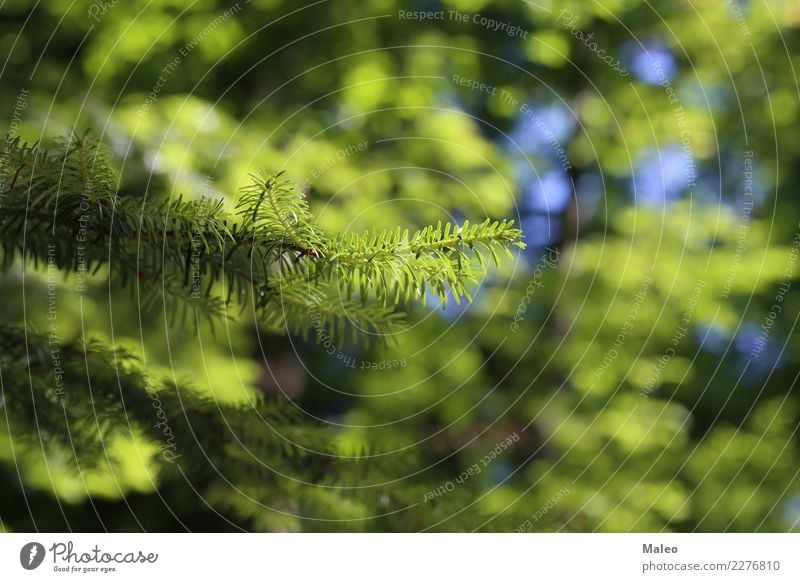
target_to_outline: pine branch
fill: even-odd
[[[367,332],[382,334],[393,332],[400,320],[397,308],[411,301],[425,301],[428,288],[445,303],[448,297],[471,300],[468,286],[478,280],[486,266],[486,253],[498,264],[500,248],[511,257],[509,246],[525,247],[512,221],[487,221],[477,224],[429,226],[409,236],[409,231],[344,233],[330,239],[315,224],[306,199],[279,176],[257,178],[244,190],[233,215],[226,213],[224,200],[157,200],[117,194],[109,156],[101,145],[86,134],[63,142],[59,151],[47,151],[12,139],[5,169],[15,178],[1,181],[4,211],[0,216],[0,245],[6,270],[17,256],[35,264],[50,259],[60,270],[96,272],[107,265],[112,281],[124,286],[134,280],[146,299],[167,298],[185,314],[189,305],[212,319],[222,318],[233,301],[244,307],[252,297],[264,325],[308,334],[310,327],[322,325],[333,337],[341,337],[349,324],[356,337],[367,338]],[[369,306],[370,298],[377,299],[379,306]]]
[[[86,134],[62,142],[59,148],[50,151],[12,139],[0,170],[0,270],[8,270],[16,262],[55,265],[61,272],[102,273],[111,285],[132,290],[143,306],[162,310],[175,322],[203,317],[213,322],[230,315],[232,306],[252,307],[263,327],[337,341],[349,331],[356,341],[397,332],[403,318],[398,308],[410,301],[424,301],[428,288],[442,297],[469,298],[469,284],[480,279],[488,255],[498,263],[501,249],[524,246],[510,221],[428,227],[412,235],[405,231],[327,236],[316,224],[305,198],[279,177],[255,177],[229,215],[224,200],[155,199],[118,193],[110,158],[104,148]],[[330,428],[306,420],[288,403],[256,397],[243,406],[223,405],[198,395],[189,383],[150,379],[132,354],[97,342],[56,341],[33,329],[0,323],[0,386],[10,435],[21,449],[42,450],[72,462],[78,472],[107,461],[107,444],[118,436],[144,436],[166,450],[155,459],[163,479],[190,479],[210,501],[263,529],[287,528],[285,516],[264,507],[285,507],[298,515],[325,515],[326,508],[347,503],[355,527],[368,523],[374,508],[387,502],[382,490],[347,490],[348,483],[362,483],[366,474],[385,474],[384,483],[396,478],[391,467],[336,459]],[[220,484],[219,470],[253,498],[231,497],[229,487]],[[175,471],[170,468],[177,455],[192,459]]]
[[[477,281],[485,266],[484,252],[489,252],[495,263],[499,264],[498,248],[510,255],[509,245],[524,248],[524,243],[520,242],[521,232],[513,227],[513,221],[492,221],[488,219],[479,225],[470,225],[467,220],[462,226],[447,224],[427,227],[410,237],[407,230],[402,232],[399,227],[393,232],[384,231],[361,234],[346,233],[333,240],[329,259],[333,273],[348,298],[357,290],[364,302],[371,292],[385,305],[390,301],[396,304],[414,299],[424,301],[426,285],[430,286],[444,304],[449,293],[458,303],[461,296],[471,300],[466,284]]]

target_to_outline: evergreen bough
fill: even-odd
[[[203,317],[213,323],[251,307],[263,328],[308,335],[310,328],[325,329],[329,337],[342,338],[348,329],[356,340],[389,334],[402,324],[402,308],[411,302],[424,302],[430,291],[444,304],[449,298],[470,300],[469,285],[478,280],[489,258],[496,263],[514,247],[525,247],[512,221],[485,220],[479,224],[437,224],[412,233],[404,229],[328,235],[316,225],[305,197],[280,175],[255,175],[230,213],[223,200],[161,200],[119,193],[108,151],[87,133],[64,141],[51,149],[6,138],[0,168],[0,269],[6,274],[22,265],[53,265],[62,273],[77,273],[79,293],[106,278],[118,287],[131,287],[141,307],[160,300],[176,326]],[[167,379],[150,379],[134,355],[96,340],[59,342],[56,355],[49,335],[25,323],[3,320],[0,324],[0,396],[13,441],[21,455],[25,448],[59,450],[81,471],[108,457],[107,447],[117,433],[145,435],[157,442],[165,441],[164,426],[170,426],[170,448],[192,462],[163,463],[163,479],[185,479],[216,506],[246,519],[256,529],[282,529],[287,515],[324,515],[350,484],[358,484],[359,458],[341,458],[331,448],[332,429],[309,421],[282,399],[259,396],[246,405],[223,405]],[[153,425],[153,399],[157,399],[166,422]],[[360,494],[374,497],[375,508],[387,502],[371,489]],[[420,500],[421,492],[410,487],[408,503]],[[54,356],[60,373],[54,379]],[[231,495],[232,486],[245,495]]]

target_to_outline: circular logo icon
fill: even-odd
[[[45,557],[45,549],[43,545],[37,542],[30,542],[23,546],[20,552],[20,562],[23,568],[27,570],[32,570],[41,565]]]

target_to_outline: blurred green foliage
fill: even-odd
[[[157,199],[224,194],[231,206],[253,170],[283,171],[308,191],[313,213],[328,232],[417,226],[453,219],[514,218],[521,223],[530,248],[480,282],[469,307],[417,308],[411,325],[388,346],[320,343],[264,334],[246,311],[217,333],[170,325],[164,313],[140,315],[135,294],[99,283],[81,301],[71,277],[59,282],[58,331],[63,340],[92,336],[140,356],[150,375],[189,380],[198,393],[234,405],[262,392],[294,402],[308,424],[327,423],[336,455],[359,460],[334,482],[322,468],[313,483],[296,480],[282,454],[259,460],[276,471],[283,497],[230,480],[224,470],[204,472],[201,490],[158,459],[156,444],[134,430],[109,444],[104,461],[80,472],[66,454],[0,432],[0,526],[10,530],[314,530],[789,531],[800,524],[798,469],[798,270],[792,246],[799,227],[800,135],[797,131],[800,6],[793,0],[653,4],[639,0],[454,0],[291,3],[282,0],[36,3],[8,0],[0,10],[2,117],[25,140],[45,140],[90,126],[117,156],[121,193]],[[46,272],[21,263],[1,281],[4,319],[46,329]],[[222,440],[238,455],[234,433],[199,435],[199,449],[183,458],[190,475],[203,471],[202,444]],[[525,31],[513,37],[474,21],[477,14]],[[442,21],[401,19],[400,11],[444,11]],[[514,433],[520,440],[483,464],[498,444]],[[773,321],[758,358],[751,355],[767,319]],[[598,56],[601,49],[631,72],[625,77]],[[455,81],[453,75],[497,89],[472,89]]]

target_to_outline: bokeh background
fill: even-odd
[[[197,390],[223,402],[245,401],[256,391],[293,401],[308,421],[333,428],[332,447],[343,456],[361,454],[364,469],[323,503],[296,505],[291,495],[260,501],[223,475],[207,476],[202,484],[169,477],[153,443],[119,437],[97,465],[79,471],[63,452],[14,436],[0,413],[0,528],[10,531],[266,530],[271,531],[792,531],[800,524],[798,425],[798,319],[800,138],[797,126],[800,6],[795,0],[697,0],[653,3],[643,0],[433,0],[417,1],[146,0],[64,1],[3,0],[0,7],[0,119],[11,135],[44,142],[89,128],[115,155],[121,193],[158,198],[220,196],[232,203],[252,171],[283,172],[308,194],[312,210],[327,231],[422,226],[440,220],[514,218],[524,231],[528,247],[500,267],[490,267],[469,305],[415,307],[408,327],[388,343],[325,345],[287,335],[263,335],[247,312],[214,334],[173,324],[164,316],[142,316],[134,294],[100,283],[80,304],[71,278],[60,282],[59,333],[63,338],[91,336],[141,355],[150,374],[186,379]],[[0,279],[2,318],[46,328],[45,269],[20,265]],[[306,495],[318,486],[281,473],[274,488]],[[382,492],[377,507],[361,491]]]

